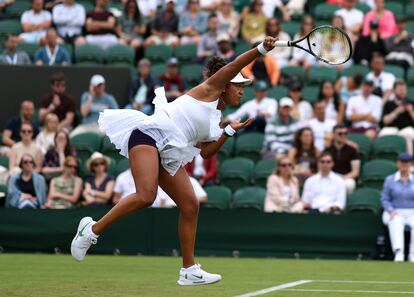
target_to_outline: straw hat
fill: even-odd
[[[87,167],[92,173],[92,166],[93,162],[97,161],[98,160],[104,160],[107,164],[108,168],[110,164],[110,159],[102,154],[103,153],[98,152],[94,152],[91,156],[86,162]]]

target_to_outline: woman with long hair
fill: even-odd
[[[345,111],[345,102],[341,101],[339,96],[335,89],[334,83],[330,81],[323,81],[320,86],[318,98],[318,101],[324,101],[326,105],[325,110],[326,119],[330,119],[335,121],[339,124],[343,122]]]
[[[306,70],[317,64],[316,58],[302,50],[298,48],[293,48],[291,63],[292,66],[303,66]],[[310,15],[305,15],[302,19],[301,25],[300,27],[300,31],[294,35],[293,40],[297,40],[307,35],[314,28],[315,24],[314,19]]]
[[[262,37],[265,31],[265,29],[267,18],[262,9],[263,5],[262,0],[253,0],[248,9],[245,10],[242,14],[242,20],[243,20],[241,28],[241,34],[244,40],[249,44],[253,44],[259,41]]]
[[[49,113],[45,118],[45,123],[44,127],[41,132],[37,135],[36,139],[36,143],[41,150],[42,154],[45,154],[50,147],[53,146],[56,133],[58,129],[59,123],[58,117],[54,114],[53,113]]]
[[[128,0],[124,6],[124,10],[122,15],[117,22],[118,24],[116,29],[117,33],[120,37],[120,43],[126,45],[130,46],[136,50],[142,47],[143,43],[143,38],[146,33],[146,24],[143,16],[142,16],[136,1],[134,0]]]

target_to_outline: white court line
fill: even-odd
[[[313,280],[313,282],[333,283],[351,283],[370,284],[393,284],[400,285],[398,284],[405,285],[414,285],[414,282],[408,282],[390,281],[362,281],[344,280]]]
[[[306,292],[319,292],[334,293],[332,292],[339,293],[360,293],[377,294],[381,293],[392,294],[399,294],[410,295],[414,295],[414,292],[393,291],[375,291],[355,290],[332,290],[312,289],[288,289],[284,291]]]
[[[312,280],[302,280],[294,282],[288,283],[264,289],[248,293],[241,295],[235,296],[238,297],[249,297],[263,295],[271,292],[283,290],[287,288],[289,288],[312,282]]]

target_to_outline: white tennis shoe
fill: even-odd
[[[215,274],[211,274],[201,269],[201,265],[200,264],[196,264],[188,268],[181,268],[179,274],[179,280],[176,282],[180,285],[184,286],[203,285],[208,284],[215,283],[221,280],[221,275]]]
[[[71,253],[73,257],[78,261],[82,261],[91,245],[97,243],[97,238],[92,232],[90,227],[96,223],[91,217],[84,217],[80,222],[75,236],[71,244]]]

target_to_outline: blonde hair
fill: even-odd
[[[45,123],[45,130],[47,130],[48,123],[50,122],[54,122],[58,124],[59,122],[59,120],[56,114],[50,113],[46,115],[44,123]],[[56,130],[57,130],[58,125],[57,127],[56,125]],[[56,131],[52,131],[55,132],[56,132]]]

